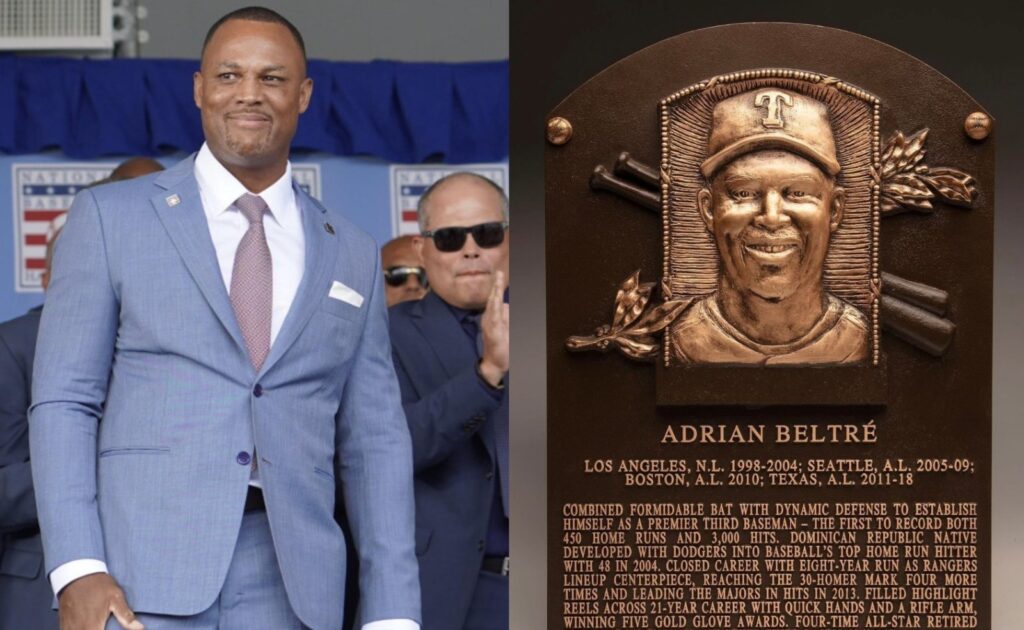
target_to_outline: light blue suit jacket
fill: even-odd
[[[93,558],[105,561],[135,611],[180,615],[200,613],[213,603],[224,581],[239,529],[251,468],[235,458],[256,448],[269,521],[286,589],[294,611],[306,625],[319,630],[341,627],[346,557],[343,534],[333,519],[335,482],[340,480],[360,560],[361,617],[364,622],[386,618],[420,619],[414,527],[410,439],[392,366],[378,249],[370,237],[298,190],[307,250],[304,275],[291,308],[260,372],[254,372],[218,266],[190,158],[163,173],[84,191],[77,196],[56,249],[54,274],[47,296],[36,357],[30,427],[31,459],[48,572],[72,559]],[[365,298],[360,307],[328,296],[333,282],[340,282]]]

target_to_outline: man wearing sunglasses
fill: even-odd
[[[457,173],[438,181],[424,194],[418,207],[421,235],[414,240],[431,282],[431,291],[421,301],[400,303],[389,311],[394,360],[412,438],[416,479],[416,543],[422,590],[423,630],[508,628],[508,394],[509,344],[508,304],[504,301],[509,249],[507,197],[492,181],[469,173]]]
[[[381,257],[384,273],[387,303],[389,307],[404,301],[421,299],[427,292],[428,284],[425,271],[418,251],[414,244],[414,236],[406,235],[391,240],[382,247]]]

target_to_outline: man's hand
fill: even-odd
[[[499,386],[509,368],[509,305],[504,303],[503,299],[506,283],[503,271],[497,271],[490,295],[480,321],[483,344],[483,354],[479,369],[481,374],[488,383],[495,387]]]
[[[124,593],[113,578],[105,573],[95,573],[75,580],[66,586],[59,594],[59,617],[61,630],[103,630],[110,615],[113,614],[122,628],[126,630],[144,630],[143,624],[136,619],[134,614],[127,604]]]

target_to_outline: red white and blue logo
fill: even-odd
[[[64,217],[76,194],[94,182],[107,177],[116,163],[50,163],[46,164],[16,164],[12,166],[12,184],[15,224],[14,228],[15,248],[15,288],[17,292],[42,292],[41,276],[45,266],[46,245],[63,223]]]

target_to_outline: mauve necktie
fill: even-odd
[[[231,302],[254,368],[258,373],[269,352],[271,335],[273,274],[271,253],[264,233],[263,216],[269,206],[258,196],[246,193],[234,203],[249,222],[249,227],[240,241],[235,254],[230,291]]]

